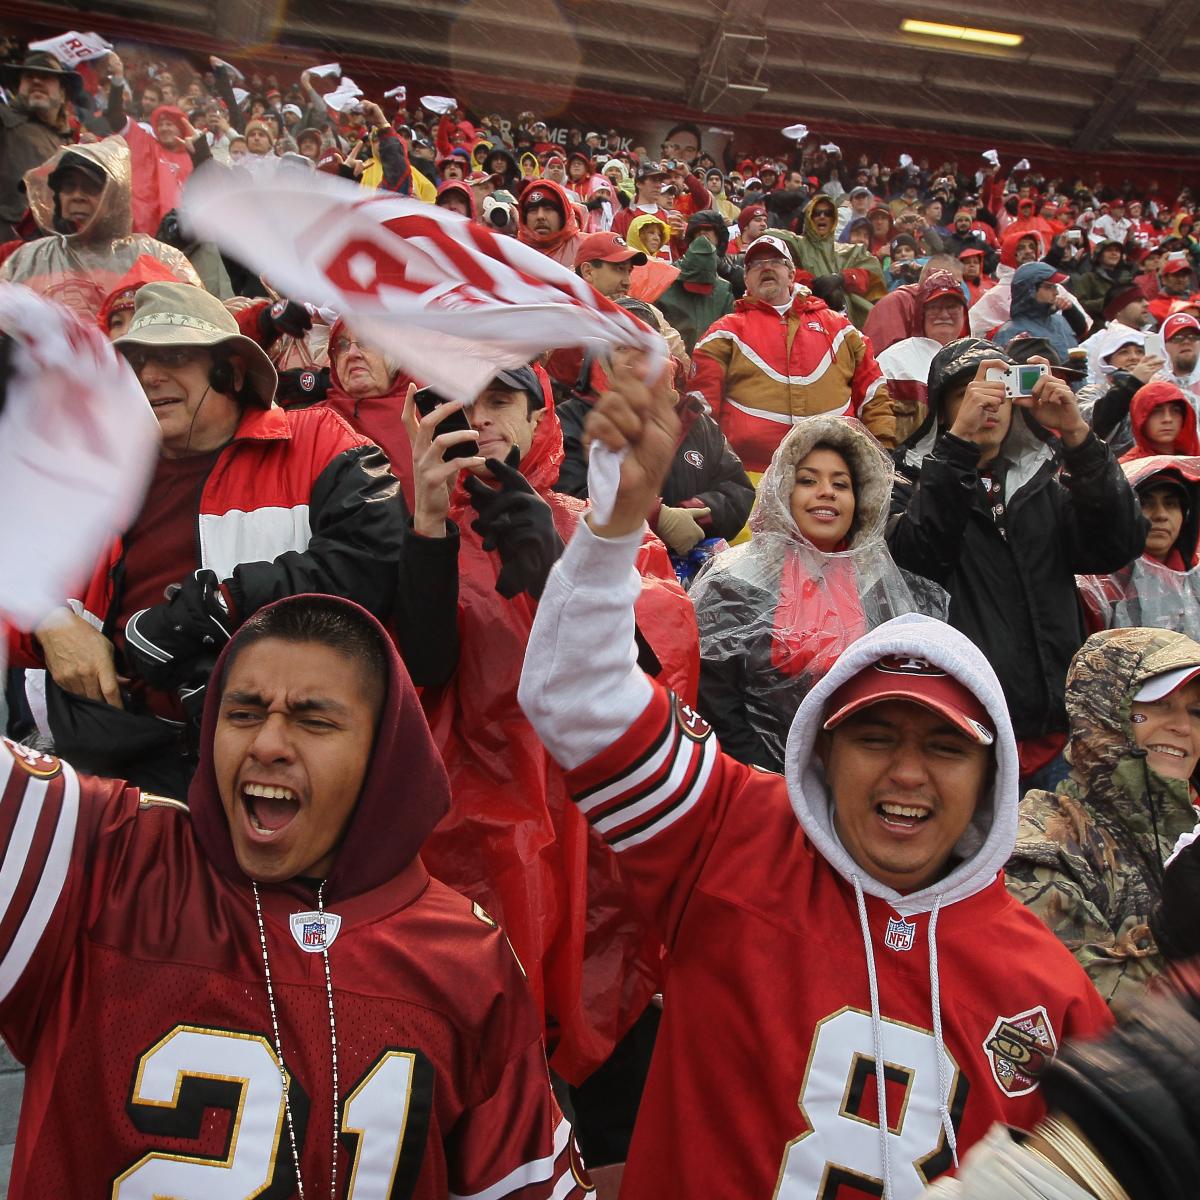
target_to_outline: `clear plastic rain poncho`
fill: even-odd
[[[1132,486],[1139,492],[1160,483],[1176,483],[1186,491],[1187,499],[1180,533],[1165,564],[1145,554],[1112,575],[1077,576],[1077,584],[1092,629],[1145,627],[1172,630],[1200,641],[1200,569],[1196,555],[1200,524],[1200,458],[1184,456],[1152,456],[1121,464]]]
[[[0,266],[0,278],[26,285],[39,294],[65,305],[87,324],[95,320],[106,297],[143,254],[162,261],[180,281],[200,286],[202,281],[183,252],[148,235],[132,232],[131,164],[129,148],[123,138],[115,136],[94,143],[68,146],[25,175],[27,198],[37,225],[48,235],[21,246]],[[56,230],[56,197],[49,179],[63,159],[85,160],[104,174],[104,184],[95,213],[83,228],[67,235]]]
[[[752,539],[716,556],[699,575],[689,594],[696,608],[701,650],[700,709],[716,730],[725,750],[736,758],[773,770],[782,770],[787,731],[801,700],[851,642],[891,617],[916,610],[945,620],[949,597],[938,585],[900,570],[891,559],[883,537],[894,475],[891,459],[858,421],[824,414],[797,423],[777,449],[760,483],[757,504],[750,520]],[[819,445],[835,449],[845,458],[855,485],[856,514],[844,549],[826,554],[802,536],[789,507],[798,465]]]

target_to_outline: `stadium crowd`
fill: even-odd
[[[1152,179],[1048,178],[1027,162],[851,162],[816,134],[781,141],[771,157],[705,153],[701,128],[684,121],[653,147],[578,127],[557,142],[537,112],[477,113],[450,97],[365,96],[331,63],[286,79],[125,45],[70,65],[45,48],[14,46],[0,73],[0,281],[64,307],[127,363],[157,421],[160,448],[137,512],[32,629],[8,621],[0,783],[0,1032],[27,1073],[9,1195],[445,1197],[529,1200],[600,1197],[1188,1197],[1200,1172],[1200,1005],[1186,962],[1200,950],[1200,432],[1200,249],[1191,190],[1169,196]],[[562,346],[498,371],[470,404],[445,399],[320,297],[287,293],[187,223],[191,178],[302,183],[320,174],[437,208],[554,260],[638,332],[627,345]],[[34,378],[15,329],[4,329],[3,388]],[[612,498],[591,500],[599,449],[621,456]]]

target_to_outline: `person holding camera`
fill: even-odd
[[[988,376],[1015,366],[1014,358],[986,340],[962,337],[937,352],[929,368],[927,420],[899,447],[887,542],[896,565],[940,584],[950,595],[949,620],[985,652],[1003,686],[1019,744],[1022,790],[1035,785],[1051,790],[1067,770],[1062,754],[1067,726],[1064,696],[1067,667],[1086,636],[1074,585],[1076,574],[1111,573],[1137,558],[1145,544],[1147,525],[1132,489],[1108,447],[1088,428],[1069,386],[1046,372],[1026,394],[1014,394],[1013,382]]]

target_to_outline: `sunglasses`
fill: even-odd
[[[194,347],[149,347],[132,345],[121,347],[122,352],[135,372],[140,372],[148,362],[168,369],[176,369],[189,365],[206,352]]]

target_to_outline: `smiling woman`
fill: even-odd
[[[1164,964],[1149,928],[1149,918],[1161,896],[1163,865],[1180,835],[1195,828],[1193,780],[1200,755],[1200,644],[1177,632],[1141,628],[1109,630],[1093,635],[1076,655],[1067,678],[1070,774],[1053,793],[1033,790],[1023,798],[1016,853],[1006,869],[1009,890],[1046,921],[1088,972],[1103,997],[1111,1003],[1134,1001]]]

